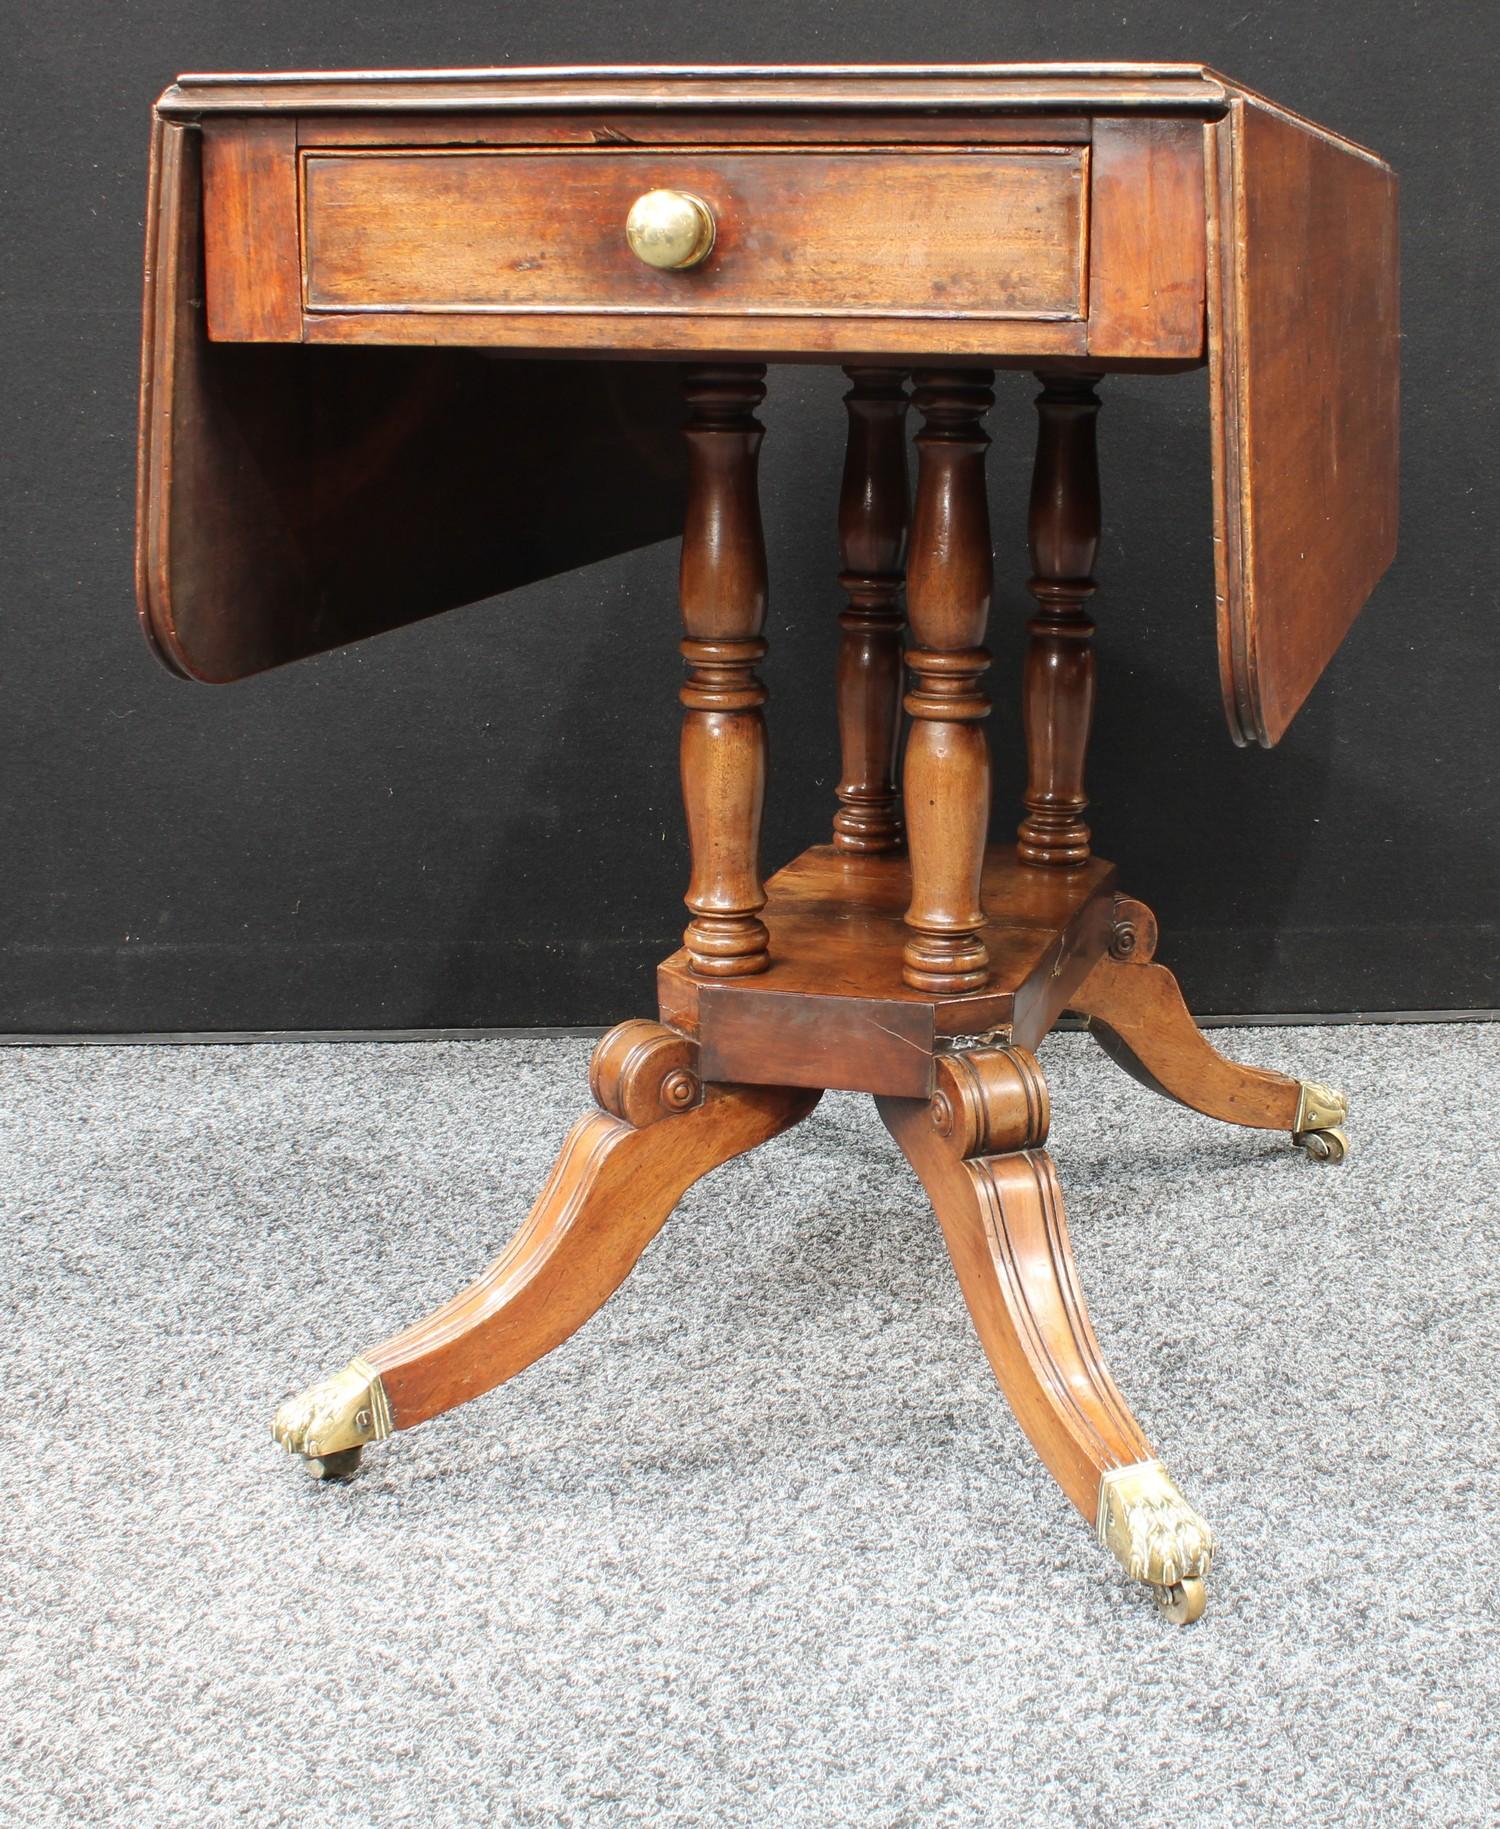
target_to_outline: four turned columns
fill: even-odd
[[[855,854],[900,849],[904,832],[894,781],[902,702],[911,719],[902,780],[911,887],[902,975],[909,986],[938,995],[978,989],[988,978],[981,885],[989,811],[988,698],[978,683],[990,660],[983,644],[992,588],[993,564],[984,469],[993,370],[920,370],[912,399],[923,417],[906,581],[909,689],[900,701],[901,564],[906,535],[905,385],[901,370],[851,366],[848,441],[838,520],[846,594],[837,685],[842,766],[834,847]],[[757,490],[764,366],[741,363],[694,367],[687,377],[689,481],[681,570],[684,657],[682,779],[692,863],[685,944],[694,973],[711,978],[757,974],[771,965],[758,851],[766,772],[765,691],[754,669],[765,653],[766,565]],[[1092,623],[1084,610],[1100,531],[1093,375],[1044,375],[1029,522],[1035,616],[1023,690],[1028,776],[1018,855],[1032,865],[1075,867],[1089,858],[1082,773],[1093,704]]]

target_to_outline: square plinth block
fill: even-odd
[[[771,967],[757,976],[724,980],[699,979],[680,950],[658,968],[661,1020],[698,1040],[703,1078],[751,1084],[784,1084],[924,1098],[932,1091],[933,1057],[959,1037],[993,1036],[1033,1049],[1054,1024],[1073,992],[1109,944],[1116,879],[1115,866],[1097,859],[1069,870],[1021,864],[1009,844],[987,851],[982,894],[988,917],[981,931],[990,960],[990,981],[980,989],[945,997],[907,987],[900,976],[911,878],[905,854],[859,856],[825,846],[809,849],[769,880],[763,917],[770,934]]]

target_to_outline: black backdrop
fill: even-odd
[[[132,621],[130,551],[139,269],[148,102],[178,70],[616,61],[884,61],[1185,58],[1206,61],[1384,153],[1403,176],[1405,457],[1401,556],[1290,736],[1271,754],[1231,748],[1216,699],[1204,376],[1110,381],[1100,431],[1107,492],[1098,638],[1102,693],[1092,772],[1096,842],[1164,919],[1165,948],[1200,1012],[1442,1009],[1494,1004],[1493,622],[1495,220],[1484,8],[1345,0],[1208,9],[1187,0],[1136,0],[1130,7],[949,0],[940,8],[779,0],[736,9],[673,0],[371,1],[348,7],[218,0],[52,0],[12,33],[3,353],[9,425],[0,535],[0,1032],[467,1026],[603,1022],[651,1008],[651,964],[675,940],[685,868],[676,791],[675,546],[661,546],[230,689],[184,686],[151,663]],[[763,473],[774,592],[768,866],[826,835],[835,762],[829,695],[838,606],[833,521],[843,427],[836,371],[773,369]],[[1024,511],[1033,415],[1030,377],[1001,374],[991,431],[998,592],[993,620],[997,832],[1011,827],[1021,771],[1015,705],[1025,603]]]

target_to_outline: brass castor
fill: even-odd
[[[1190,1624],[1201,1617],[1206,1603],[1206,1583],[1201,1577],[1185,1577],[1176,1584],[1156,1587],[1154,1591],[1158,1608],[1166,1620],[1175,1625]]]
[[[362,1460],[363,1452],[362,1445],[304,1458],[303,1463],[306,1472],[312,1477],[321,1481],[332,1481],[348,1479],[356,1472]]]
[[[1101,1543],[1113,1552],[1130,1578],[1149,1585],[1164,1616],[1174,1624],[1189,1624],[1201,1615],[1205,1602],[1205,1578],[1213,1560],[1214,1538],[1205,1520],[1189,1505],[1159,1459],[1115,1468],[1102,1475],[1096,1531]]]
[[[1341,1126],[1348,1116],[1349,1102],[1345,1094],[1325,1084],[1314,1082],[1300,1082],[1298,1106],[1292,1127],[1292,1143],[1307,1152],[1311,1160],[1340,1164],[1348,1154],[1348,1140]]]
[[[1343,1162],[1349,1153],[1348,1138],[1341,1128],[1333,1127],[1325,1130],[1313,1130],[1294,1133],[1292,1139],[1294,1146],[1304,1149],[1311,1160],[1336,1164]]]
[[[357,1357],[347,1368],[281,1404],[273,1421],[273,1438],[290,1453],[300,1456],[309,1474],[320,1480],[339,1480],[351,1476],[358,1467],[364,1445],[387,1438],[393,1432],[391,1410],[377,1371]]]

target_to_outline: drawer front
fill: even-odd
[[[304,301],[309,312],[665,316],[689,312],[695,317],[1077,321],[1086,315],[1086,148],[664,152],[395,151],[303,152]],[[637,196],[662,188],[686,191],[706,202],[715,217],[715,244],[701,266],[661,272],[638,259],[625,240],[626,217]]]

